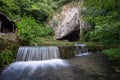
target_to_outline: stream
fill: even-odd
[[[118,80],[120,79],[120,75],[119,72],[116,72],[112,71],[112,67],[113,67],[107,59],[101,52],[88,52],[85,45],[82,45],[82,47],[80,47],[77,45],[78,46],[76,50],[75,49],[76,55],[76,56],[66,59],[61,59],[59,56],[59,51],[58,47],[53,46],[51,47],[21,47],[19,48],[17,57],[16,62],[12,63],[7,67],[6,67],[0,75],[0,80]],[[69,51],[75,48],[68,48],[67,51],[68,54],[66,55],[68,56],[72,54],[68,52]],[[62,51],[66,53],[67,52],[63,50]],[[119,68],[119,65],[118,66]]]
[[[105,56],[106,55],[104,55],[100,52],[95,52],[89,55],[80,56],[69,60],[69,64],[70,63],[74,73],[75,73],[75,75],[76,79],[74,80],[119,80],[120,78],[120,73],[118,72],[119,73],[112,71],[111,67],[112,69],[113,67],[109,62]]]

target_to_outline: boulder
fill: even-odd
[[[77,7],[71,7],[65,6],[61,9],[63,10],[58,14],[57,13],[54,17],[53,15],[52,25],[55,32],[54,39],[61,40],[76,41],[80,40],[79,39],[80,31],[80,19],[79,21],[80,15],[79,8]]]

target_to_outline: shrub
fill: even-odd
[[[17,23],[18,29],[18,34],[22,39],[24,41],[28,44],[29,44],[33,41],[37,41],[35,40],[39,38],[37,37],[42,37],[51,36],[53,33],[52,29],[50,27],[46,27],[46,26],[42,24],[39,24],[35,21],[36,20],[30,17],[23,17],[19,23]]]
[[[92,41],[100,42],[101,44],[106,45],[120,45],[120,37],[117,36],[120,36],[120,22],[119,24],[120,20],[120,16],[119,14],[120,10],[120,7],[119,9],[120,5],[117,3],[120,3],[120,1],[118,0],[106,0],[108,1],[102,0],[93,0],[95,1],[91,0],[85,0],[83,6],[87,7],[86,8],[86,10],[84,14],[83,19],[89,23],[92,27],[91,27],[92,29],[90,33],[86,33],[88,34],[87,39],[90,39]]]
[[[3,68],[7,65],[11,63],[15,60],[16,54],[15,56],[15,51],[9,50],[5,50],[1,52],[0,55],[0,70],[2,70],[2,68]]]
[[[112,49],[107,49],[102,51],[107,55],[110,60],[118,60],[119,62],[120,58],[120,48],[110,48]]]

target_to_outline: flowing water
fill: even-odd
[[[52,46],[48,47],[20,47],[18,51],[17,57],[17,61],[31,61],[35,60],[33,61],[38,60],[36,61],[41,60],[46,60],[50,59],[59,58],[59,51],[58,47]]]
[[[0,79],[1,80],[69,80],[69,78],[72,78],[74,80],[74,76],[71,74],[73,74],[69,67],[69,65],[66,61],[59,59],[50,59],[52,60],[36,61],[27,61],[17,62],[10,64],[10,66],[5,69],[2,73]],[[65,76],[67,77],[64,77]]]
[[[76,50],[76,54],[84,53],[88,52],[87,45],[85,44],[75,44]]]
[[[85,44],[75,44],[76,50],[76,56],[80,56],[89,55],[92,53],[88,52],[87,45]]]
[[[40,47],[36,46],[38,47],[20,47],[17,54],[17,59],[16,59],[17,61],[11,64],[6,68],[5,69],[0,76],[0,80],[68,80],[70,79],[74,80],[74,77],[71,69],[70,68],[69,64],[66,61],[66,60],[59,59],[60,55],[59,57],[59,51],[58,47],[52,47],[54,46],[48,47]]]
[[[107,60],[105,59],[101,53],[93,53],[90,55],[88,54],[91,54],[87,52],[87,48],[85,52],[85,50],[86,45],[82,45],[82,47],[81,49],[81,45],[77,44],[75,47],[79,50],[76,52],[79,52],[76,57],[69,59],[66,60],[60,59],[59,53],[59,49],[56,47],[50,46],[52,47],[37,47],[39,46],[33,47],[20,47],[18,51],[17,60],[17,61],[11,64],[3,70],[3,71],[0,75],[0,80],[118,80],[120,79],[119,74],[110,72],[111,71],[109,67],[111,67],[108,65],[107,67],[106,64]],[[62,51],[69,55],[69,51],[75,48],[66,48],[68,49],[66,52],[64,48]],[[88,56],[83,56],[86,55]],[[83,48],[84,50],[82,50]],[[49,58],[48,56],[49,54]]]

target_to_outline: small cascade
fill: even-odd
[[[88,51],[87,46],[86,44],[75,44],[76,50],[76,56],[80,56],[89,55]]]
[[[49,47],[41,47],[35,46],[37,47],[20,47],[17,54],[17,59],[15,60],[20,61],[32,61],[45,60],[57,58],[59,58],[59,51],[58,47],[51,46]]]
[[[43,47],[36,46],[34,47],[20,47],[18,51],[16,62],[15,62],[11,64],[6,68],[3,71],[0,75],[0,80],[71,80],[69,79],[75,80],[73,74],[73,72],[69,66],[69,65],[66,60],[59,59],[59,51],[58,47],[51,46]]]

